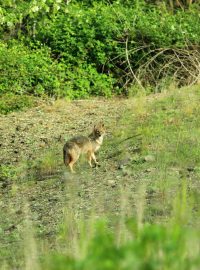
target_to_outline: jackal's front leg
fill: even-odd
[[[92,168],[92,153],[90,152],[89,151],[87,155],[88,157],[88,162],[91,168]]]
[[[91,154],[93,161],[94,159],[95,166],[100,166],[98,161],[97,161],[96,157],[94,153]]]
[[[95,164],[95,168],[98,164],[98,163],[96,159],[95,154],[92,152],[88,152],[88,162],[91,168],[93,167],[92,164],[92,160],[93,160]]]

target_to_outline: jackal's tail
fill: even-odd
[[[69,152],[68,153],[67,149],[64,148],[63,151],[63,160],[65,165],[68,166],[71,160],[71,156]]]

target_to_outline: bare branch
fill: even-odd
[[[135,74],[132,69],[129,59],[128,44],[128,37],[127,35],[126,42],[126,48],[125,46],[126,50],[126,59],[130,70],[132,75],[133,76],[135,80],[142,89],[144,89],[144,88],[141,83],[140,81]]]

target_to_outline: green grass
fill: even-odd
[[[57,254],[47,259],[46,265],[44,262],[43,269],[75,269],[83,269],[81,270],[92,269],[99,270],[103,269],[108,270],[121,269],[198,269],[200,263],[198,247],[199,243],[196,239],[200,236],[196,232],[192,232],[174,225],[173,227],[165,227],[161,225],[152,225],[146,224],[138,231],[132,223],[131,225],[132,219],[128,225],[130,232],[130,237],[125,243],[119,246],[115,243],[116,236],[109,230],[107,226],[100,224],[96,229],[95,235],[89,243],[86,254],[83,258],[74,258],[61,254]],[[193,252],[190,251],[192,247]]]
[[[38,178],[37,179],[47,176],[55,175],[58,172],[61,161],[62,163],[60,155],[56,155],[55,149],[51,149],[48,151],[44,151],[46,152],[42,154],[40,158],[39,156],[30,166],[30,173],[35,174],[33,173],[37,174],[34,176]]]
[[[145,182],[147,187],[147,193],[149,196],[150,205],[146,210],[147,214],[146,218],[148,221],[148,211],[160,212],[164,214],[170,213],[173,205],[173,197],[179,192],[183,182],[184,182],[187,188],[188,197],[195,201],[198,206],[200,202],[199,197],[198,185],[200,160],[200,143],[199,139],[200,131],[200,108],[199,104],[200,98],[200,87],[196,86],[191,89],[186,88],[174,93],[168,93],[167,95],[161,94],[157,100],[144,102],[144,98],[139,99],[129,103],[129,108],[122,119],[118,124],[120,128],[117,134],[119,143],[119,148],[122,154],[131,157],[126,169],[130,172],[134,179],[140,178],[140,181]],[[196,209],[188,222],[199,224],[199,209]],[[132,137],[132,138],[123,142],[124,138]]]

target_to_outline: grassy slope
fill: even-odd
[[[122,138],[133,134],[140,135],[126,142],[120,147],[123,149],[127,148],[132,160],[128,166],[135,179],[138,174],[141,181],[146,184],[148,196],[154,200],[157,196],[158,204],[155,209],[148,207],[146,211],[155,211],[155,214],[160,211],[161,215],[169,213],[174,202],[174,198],[181,190],[183,181],[187,188],[188,202],[186,207],[191,207],[189,201],[192,200],[191,204],[199,205],[200,201],[199,192],[200,160],[200,108],[199,104],[200,98],[200,88],[198,86],[191,89],[182,89],[178,91],[161,96],[151,102],[147,102],[143,99],[135,101],[131,109],[127,111],[126,115],[122,121],[125,125],[126,134],[121,136]],[[195,218],[199,216],[198,206],[190,218],[184,221],[186,224],[191,223],[199,225],[199,219]],[[139,153],[134,153],[134,147],[138,143],[140,149]],[[142,162],[144,158],[148,162]]]
[[[192,259],[191,255],[184,257],[183,254],[188,254],[188,248],[192,248],[195,261],[199,243],[196,236],[200,223],[199,193],[200,157],[199,137],[200,133],[200,86],[195,86],[152,97],[140,97],[123,101],[121,108],[116,101],[116,111],[112,114],[107,111],[102,116],[106,121],[108,128],[108,134],[107,139],[99,154],[99,158],[102,164],[101,168],[91,171],[82,159],[77,166],[77,174],[72,176],[63,168],[60,156],[60,148],[55,149],[53,144],[49,150],[45,149],[45,154],[25,166],[29,174],[28,181],[24,182],[25,176],[18,180],[17,176],[20,170],[15,169],[15,173],[3,172],[14,181],[7,187],[1,189],[2,219],[0,226],[1,250],[1,259],[7,258],[13,265],[24,264],[18,260],[24,255],[22,236],[26,233],[26,227],[23,220],[28,220],[24,205],[29,202],[30,215],[38,240],[39,250],[45,253],[49,251],[50,246],[57,250],[82,258],[86,257],[84,264],[81,269],[94,269],[92,264],[87,264],[89,254],[84,233],[84,225],[83,220],[89,220],[89,230],[92,235],[93,223],[100,218],[106,219],[111,229],[115,231],[118,244],[123,243],[129,237],[125,225],[126,217],[135,216],[139,228],[143,223],[166,224],[168,232],[162,232],[163,229],[155,228],[153,239],[158,235],[158,240],[164,243],[167,238],[172,238],[171,248],[179,249],[183,240],[169,231],[172,227],[176,231],[177,224],[192,228],[189,234],[192,239],[190,243],[185,240],[186,248],[180,251],[180,261],[184,264],[186,259]],[[139,254],[135,262],[142,263],[144,256],[153,261],[154,257],[141,252],[141,258]],[[149,237],[148,228],[138,234],[138,237]],[[186,269],[198,269],[199,265],[194,266],[191,262]],[[167,268],[167,263],[165,269],[180,269],[179,265]],[[89,122],[92,117],[86,113],[84,118]],[[106,109],[105,103],[100,105],[99,111]],[[71,234],[66,235],[66,223]],[[32,235],[32,229],[28,229],[28,235]],[[61,261],[61,265],[66,262],[64,257]],[[116,265],[112,267],[104,269],[116,269]],[[153,266],[148,269],[160,269]],[[68,221],[63,223],[63,216]],[[144,244],[141,240],[140,245],[140,249]],[[147,249],[156,248],[149,245]],[[30,246],[29,240],[25,245]],[[79,240],[81,234],[84,239]],[[53,267],[53,263],[46,268]],[[120,267],[119,269],[133,269]],[[166,234],[166,239],[161,237]],[[79,269],[74,267],[68,269]],[[76,115],[78,120],[80,115]],[[76,117],[72,120],[76,122]],[[166,259],[170,259],[162,255]]]

